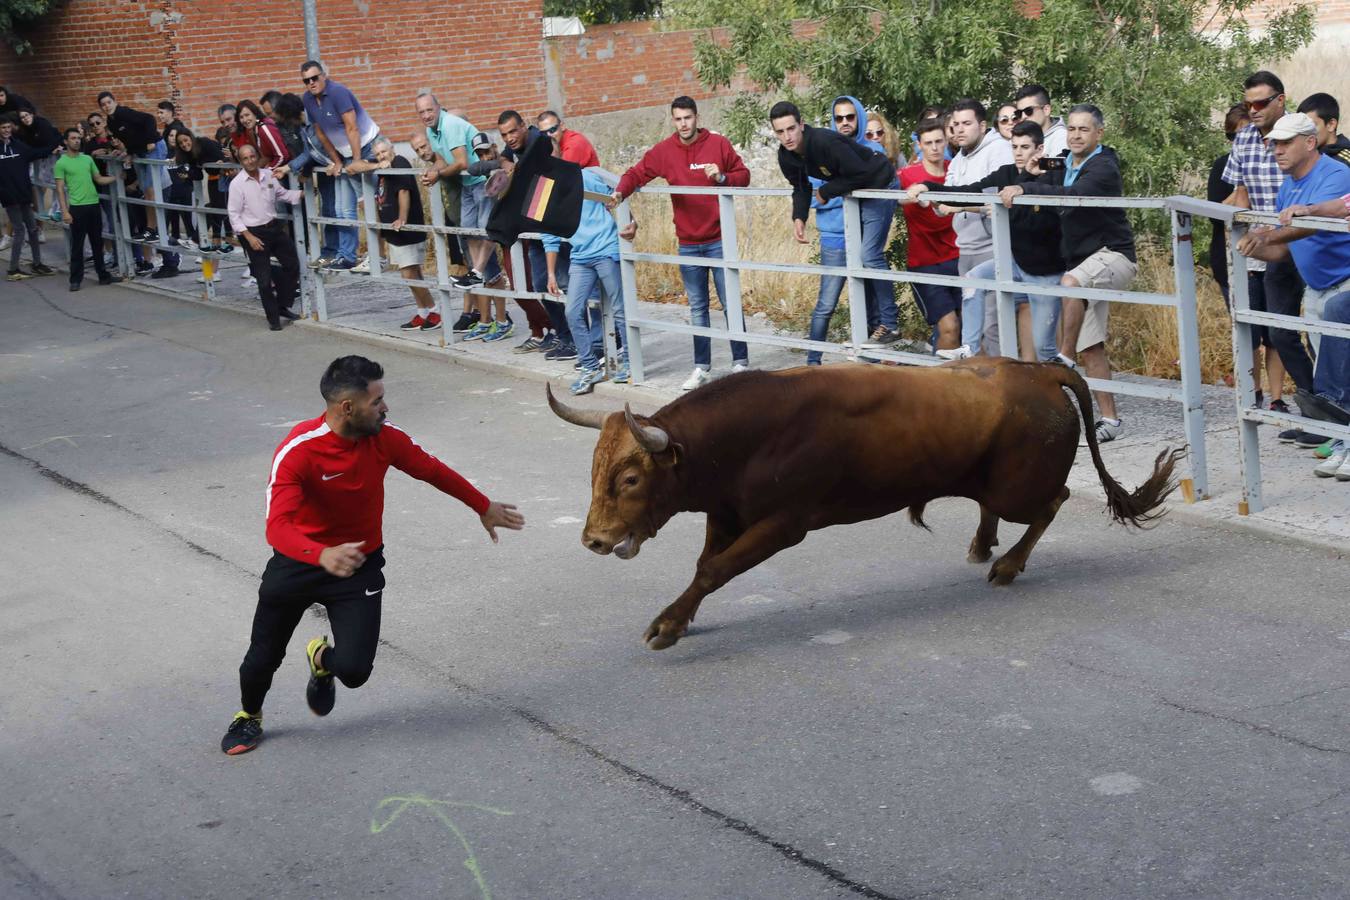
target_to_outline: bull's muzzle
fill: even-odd
[[[633,533],[626,534],[618,543],[584,529],[581,539],[584,547],[600,555],[608,555],[612,553],[620,559],[628,560],[637,555],[641,543]]]

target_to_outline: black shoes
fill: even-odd
[[[301,315],[288,307],[279,309],[280,316],[293,321],[301,318]]]
[[[78,292],[81,288],[81,282],[71,282],[69,285],[69,292]]]
[[[1326,421],[1342,425],[1350,424],[1350,411],[1343,408],[1330,399],[1322,395],[1301,388],[1296,391],[1295,402],[1305,417]]]
[[[123,280],[120,276],[105,275],[99,277],[98,282],[99,284],[104,286],[119,283]]]
[[[255,748],[261,740],[263,732],[261,716],[253,716],[240,710],[235,716],[221,742],[221,750],[228,755],[237,755],[250,751]]]
[[[479,320],[479,315],[476,310],[461,315],[454,324],[452,330],[455,333],[464,333],[469,331]]]
[[[155,280],[175,277],[180,274],[180,270],[176,267],[160,266],[162,267],[152,273],[150,277]]]
[[[319,652],[329,647],[327,636],[311,639],[307,646],[307,656],[311,672],[306,692],[307,703],[314,715],[325,716],[331,712],[335,703],[335,692],[334,677],[331,672],[318,667],[315,661]]]

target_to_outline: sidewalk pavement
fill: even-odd
[[[1276,428],[1261,428],[1264,510],[1240,516],[1241,480],[1233,388],[1204,386],[1209,484],[1209,498],[1188,505],[1179,490],[1170,504],[1171,516],[1337,551],[1350,544],[1350,483],[1315,477],[1313,452],[1276,441]],[[575,374],[572,362],[549,362],[539,353],[514,353],[513,348],[530,336],[522,310],[507,303],[516,327],[513,336],[495,343],[465,342],[448,331],[403,331],[398,327],[413,315],[414,305],[408,288],[346,273],[326,276],[328,322],[302,318],[297,327],[334,329],[377,346],[445,358],[456,363],[552,382],[556,393],[564,394]],[[1118,401],[1125,428],[1123,436],[1101,448],[1109,472],[1130,488],[1147,476],[1158,452],[1185,443],[1180,407],[1167,402],[1122,396]],[[676,398],[692,367],[692,340],[688,335],[659,332],[644,334],[642,345],[647,379],[640,385],[598,384],[594,396],[617,407],[626,400],[658,406]],[[240,279],[248,271],[240,253],[220,264],[212,306],[263,318],[256,291]],[[208,303],[200,269],[185,255],[180,276],[153,281],[143,277],[124,282],[129,287],[193,302]],[[753,368],[778,369],[804,365],[804,351],[775,346],[751,344],[749,357]],[[1084,445],[1068,483],[1077,497],[1105,498]],[[645,317],[689,324],[688,308],[683,305],[639,301]],[[713,376],[728,373],[732,367],[728,342],[713,341]],[[49,239],[44,259],[54,266],[64,267],[63,243]],[[772,324],[760,313],[746,319],[749,333],[775,334]],[[445,311],[451,324],[461,311],[456,303]],[[844,359],[826,354],[826,365]],[[714,327],[725,327],[714,314]],[[1184,462],[1182,478],[1191,475]]]

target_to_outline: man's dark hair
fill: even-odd
[[[167,110],[172,113],[176,113],[176,108],[174,102],[167,100],[157,103],[157,108]]]
[[[1300,113],[1310,113],[1314,114],[1325,123],[1335,120],[1339,123],[1339,105],[1337,100],[1328,93],[1316,93],[1309,96],[1300,103],[1296,111]]]
[[[1282,81],[1273,73],[1266,70],[1261,70],[1250,75],[1243,83],[1244,91],[1259,86],[1268,86],[1281,95],[1286,91]]]
[[[370,382],[382,379],[385,372],[378,363],[358,355],[350,355],[333,360],[321,378],[320,387],[321,396],[328,402],[335,402],[352,392],[366,392]]]
[[[525,125],[524,119],[519,112],[513,109],[507,109],[500,114],[497,121],[499,127],[508,123],[515,122],[523,126]]]
[[[1024,120],[1015,124],[1010,134],[1014,137],[1020,137],[1024,136],[1032,138],[1033,144],[1039,146],[1044,144],[1044,135],[1043,130],[1039,124],[1033,121],[1028,120]]]
[[[73,127],[69,127],[64,130],[62,134],[62,138],[63,142],[68,139],[69,136],[72,132],[78,135],[81,134],[80,129]]]
[[[793,103],[789,101],[783,100],[775,103],[772,107],[769,113],[769,119],[772,121],[782,117],[790,116],[800,123],[802,119],[799,108]]]
[[[924,107],[919,116],[918,121],[922,122],[929,119],[941,119],[945,117],[946,109],[939,105],[929,105]]]
[[[687,110],[697,115],[697,106],[695,101],[692,97],[685,95],[680,95],[673,99],[670,107],[672,112],[677,109]]]
[[[924,134],[934,131],[945,132],[945,126],[943,118],[939,116],[923,118],[917,123],[915,131],[917,137],[921,139]]]
[[[976,120],[982,122],[987,122],[988,117],[986,107],[980,102],[972,98],[962,98],[955,103],[951,109],[951,115],[961,111],[970,111],[975,112]]]
[[[551,117],[560,122],[562,121],[561,117],[555,110],[547,109],[539,113],[536,118],[536,122],[546,117]]]
[[[18,127],[20,123],[18,117],[17,112],[8,112],[0,115],[0,124],[9,124]]]
[[[277,90],[269,90],[262,95],[258,102],[260,106],[266,104],[274,108],[278,100],[282,97],[282,93]]]
[[[1068,111],[1069,115],[1084,113],[1091,115],[1097,128],[1104,128],[1104,115],[1099,107],[1092,104],[1083,103],[1075,105]]]
[[[1230,107],[1226,113],[1224,121],[1224,130],[1226,138],[1230,141],[1234,140],[1240,124],[1245,120],[1250,120],[1244,103],[1239,102]]]
[[[317,68],[321,73],[325,71],[323,66],[318,60],[310,59],[302,63],[299,70],[302,75],[308,70],[312,68]]]
[[[1034,98],[1037,105],[1042,106],[1050,104],[1050,96],[1046,88],[1040,84],[1032,83],[1024,86],[1017,91],[1013,98],[1014,105],[1021,100]]]
[[[105,97],[113,99],[115,101],[116,99],[112,92],[106,90],[99,93],[96,99],[96,103],[100,105],[102,101]]]
[[[295,126],[303,124],[304,112],[303,99],[293,93],[286,93],[280,95],[273,103],[273,117],[280,124]]]

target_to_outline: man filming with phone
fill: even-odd
[[[1133,236],[1124,208],[1060,206],[1061,248],[1067,269],[1060,282],[1063,287],[1114,290],[1127,290],[1138,271]],[[1118,197],[1124,193],[1117,153],[1101,143],[1105,122],[1099,107],[1081,103],[1070,110],[1067,120],[1069,154],[1062,169],[1047,170],[1044,159],[1033,160],[1026,169],[1039,178],[1003,188],[999,194],[1005,206],[1012,207],[1014,198],[1023,195]],[[1080,356],[1085,374],[1091,378],[1110,379],[1110,370],[1106,347],[1109,302],[1064,297],[1061,306],[1062,330],[1057,361],[1074,368],[1076,356]],[[1099,444],[1116,439],[1123,430],[1112,393],[1094,392],[1101,414],[1094,427]]]

